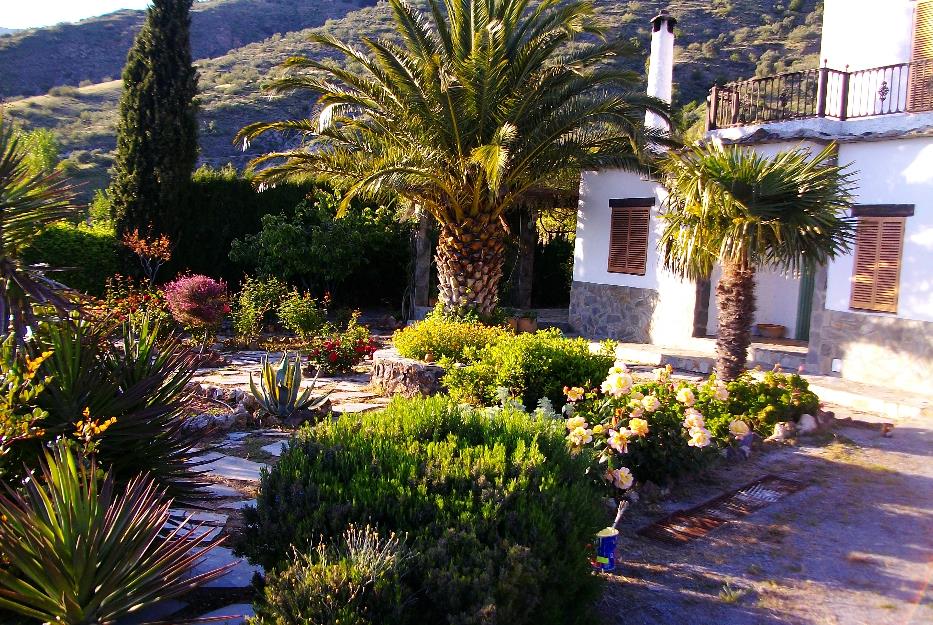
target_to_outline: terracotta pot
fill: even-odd
[[[786,327],[780,324],[760,323],[755,325],[756,326],[761,336],[765,338],[776,339],[784,338],[786,333]]]
[[[506,319],[506,320],[509,327],[513,333],[518,333],[519,318],[513,316]]]
[[[537,329],[537,320],[530,318],[519,318],[517,321],[517,330],[520,332],[535,332]]]

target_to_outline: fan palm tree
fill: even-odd
[[[311,39],[342,58],[345,62],[298,57],[285,62],[286,75],[268,85],[273,91],[306,90],[318,95],[314,118],[256,123],[241,130],[236,140],[247,142],[267,131],[298,132],[307,139],[299,149],[265,155],[252,163],[255,168],[277,162],[257,175],[260,183],[295,177],[316,177],[344,190],[342,209],[357,195],[391,191],[435,216],[441,228],[436,256],[441,301],[450,309],[472,309],[485,316],[495,309],[504,253],[504,214],[527,197],[585,169],[613,167],[637,171],[646,170],[646,145],[667,139],[643,126],[646,109],[668,117],[665,103],[634,92],[637,76],[614,68],[613,59],[630,51],[630,43],[605,38],[604,28],[595,21],[592,2],[577,0],[428,0],[429,14],[401,0],[389,0],[398,36],[397,41],[363,38],[359,48],[321,33]]]
[[[21,260],[22,253],[42,230],[49,224],[74,215],[78,209],[75,203],[75,188],[63,178],[59,172],[49,171],[32,172],[27,163],[27,154],[18,136],[0,120],[0,318],[4,335],[10,328],[20,340],[25,334],[26,326],[35,325],[34,305],[51,306],[61,312],[71,309],[71,301],[54,283],[43,275],[42,268],[24,264]]]
[[[659,243],[668,270],[691,280],[708,278],[717,263],[723,270],[716,292],[718,310],[717,375],[726,381],[736,378],[745,368],[755,307],[754,278],[756,268],[776,268],[793,274],[813,269],[850,250],[854,239],[854,222],[847,215],[853,189],[853,173],[845,166],[837,166],[835,145],[830,145],[814,156],[807,148],[784,151],[768,159],[743,146],[722,147],[711,143],[670,154],[661,165],[669,196],[664,215],[664,228]]]

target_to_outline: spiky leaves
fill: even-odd
[[[429,0],[428,15],[401,0],[390,0],[398,36],[396,41],[364,39],[358,47],[321,34],[313,40],[344,61],[292,58],[285,64],[286,76],[269,84],[274,91],[305,90],[318,95],[315,119],[255,123],[241,130],[236,140],[246,142],[270,130],[297,133],[307,138],[301,149],[265,155],[253,162],[254,167],[269,166],[258,174],[259,181],[311,176],[324,179],[344,190],[344,208],[353,196],[390,190],[431,213],[454,241],[447,250],[438,249],[441,295],[448,306],[489,312],[495,304],[502,260],[497,250],[504,234],[500,216],[521,203],[528,193],[578,175],[581,170],[615,167],[638,171],[646,168],[648,140],[664,141],[643,127],[645,109],[667,115],[664,103],[633,92],[635,76],[612,69],[612,58],[630,52],[627,42],[603,39],[591,2],[547,0]],[[456,231],[474,232],[478,223],[484,228],[484,237],[461,240]]]
[[[21,259],[22,253],[47,225],[74,215],[78,209],[75,202],[76,189],[57,172],[43,171],[32,172],[26,161],[28,156],[18,136],[0,120],[0,321],[3,335],[10,330],[20,339],[25,335],[26,327],[36,323],[33,305],[51,306],[60,313],[65,313],[72,307],[71,298],[55,283],[44,275],[43,268],[24,264]]]
[[[182,195],[188,187],[197,157],[197,121],[196,116],[197,74],[192,64],[189,36],[191,0],[153,0],[146,21],[129,53],[123,73],[123,93],[121,97],[113,178],[109,192],[119,234],[138,229],[143,233],[175,235],[181,216],[176,214]]]
[[[41,471],[26,480],[21,492],[4,485],[0,498],[0,547],[5,563],[0,569],[0,608],[40,621],[77,625],[112,623],[153,603],[175,597],[225,573],[233,564],[195,576],[188,572],[209,551],[225,539],[201,542],[204,532],[185,523],[165,532],[171,501],[149,476],[134,477],[121,492],[109,471],[100,481],[96,464],[76,455],[60,442],[51,453],[46,451]]]
[[[854,186],[852,171],[836,163],[836,147],[831,144],[815,155],[803,148],[781,152],[772,157],[763,156],[748,148],[738,146],[724,147],[711,144],[671,153],[661,166],[669,194],[659,246],[668,269],[689,279],[708,279],[715,265],[723,266],[723,282],[718,290],[719,322],[717,375],[730,380],[744,369],[750,324],[754,314],[753,273],[758,268],[774,268],[794,273],[815,268],[852,249],[855,222],[847,215]]]
[[[261,365],[260,383],[258,387],[250,374],[250,388],[251,392],[260,405],[261,410],[268,415],[286,420],[298,411],[312,411],[321,407],[327,399],[327,395],[313,397],[312,392],[317,380],[316,376],[309,388],[301,389],[302,377],[300,356],[290,357],[285,351],[277,367],[270,363],[268,354],[264,355]]]

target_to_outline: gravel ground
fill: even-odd
[[[780,624],[899,625],[933,623],[933,601],[928,588],[933,566],[933,421],[899,422],[892,438],[882,438],[878,430],[846,426],[826,435],[755,455],[747,462],[720,467],[713,474],[677,488],[668,500],[653,504],[642,501],[626,520],[620,538],[620,565],[615,575],[607,575],[608,584],[600,609],[605,624],[693,625],[773,625]],[[806,482],[808,487],[736,522],[729,522],[706,536],[679,547],[635,535],[637,529],[671,512],[696,505],[771,472]]]

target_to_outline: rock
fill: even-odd
[[[201,432],[209,430],[218,431],[225,431],[231,429],[236,422],[236,416],[232,413],[205,413],[186,419],[183,426],[185,430]]]
[[[809,414],[802,414],[797,423],[797,434],[804,435],[815,433],[820,429],[819,424],[814,416]]]
[[[232,414],[236,425],[241,427],[247,425],[252,418],[251,413],[247,410],[243,404],[238,404]]]
[[[260,406],[259,401],[250,393],[245,393],[243,397],[240,402],[250,413],[254,413]]]
[[[796,425],[794,422],[789,421],[787,422],[780,422],[775,425],[774,434],[770,437],[766,439],[766,441],[773,442],[782,442],[795,437],[797,432]]]
[[[298,410],[294,412],[288,418],[284,419],[284,424],[289,427],[293,428],[297,428],[306,423],[315,423],[322,420],[333,411],[333,407],[329,398],[321,406],[313,410]]]
[[[441,379],[445,372],[444,368],[438,365],[401,357],[395,349],[384,349],[376,352],[373,357],[373,369],[371,379],[371,385],[387,395],[400,394],[406,397],[425,396],[435,395],[441,391]]]
[[[657,501],[663,497],[663,490],[653,482],[647,481],[639,486],[638,491],[639,495],[649,503]]]

